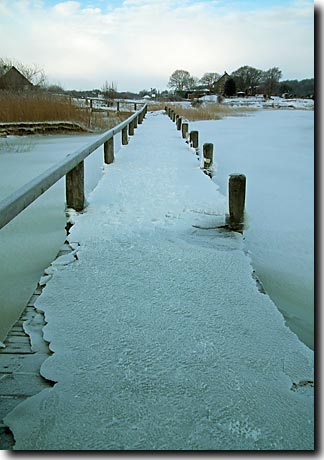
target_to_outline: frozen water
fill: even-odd
[[[0,340],[4,340],[11,326],[18,318],[33,292],[45,268],[55,257],[65,238],[64,183],[62,179],[16,218],[0,231],[0,289],[1,295],[0,310],[1,314],[0,331]],[[51,135],[47,136],[29,136],[0,138],[0,199],[5,197],[24,184],[59,161],[72,151],[90,142],[94,135]],[[86,160],[85,171],[85,185],[87,194],[91,191],[97,183],[102,173],[101,169],[103,153],[99,149]]]
[[[191,127],[200,131],[201,143],[214,142],[214,154],[217,170],[213,180],[219,185],[222,192],[227,195],[228,175],[234,172],[247,174],[247,195],[246,199],[247,221],[247,229],[245,233],[245,246],[249,251],[255,268],[266,290],[284,314],[288,324],[308,346],[313,347],[314,311],[314,149],[314,113],[310,111],[265,110],[256,112],[252,116],[227,118],[219,121],[205,121],[192,123]]]
[[[90,197],[87,212],[76,217],[69,240],[80,243],[77,260],[72,264],[58,266],[36,305],[45,312],[47,324],[43,332],[54,354],[44,362],[41,371],[45,377],[57,383],[54,387],[30,398],[16,408],[4,421],[13,429],[17,450],[244,450],[313,449],[313,412],[311,384],[300,385],[312,381],[313,353],[285,326],[283,318],[268,296],[260,293],[252,277],[252,267],[244,253],[241,235],[214,228],[224,223],[225,199],[211,180],[200,171],[198,162],[167,117],[157,113],[149,115],[128,146],[122,148],[116,162],[106,168],[104,176]]]

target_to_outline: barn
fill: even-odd
[[[25,90],[32,89],[34,86],[23,74],[16,69],[13,65],[5,74],[0,77],[0,90],[4,90],[21,91]]]

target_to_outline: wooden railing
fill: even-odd
[[[113,138],[115,134],[122,132],[122,145],[128,144],[128,135],[134,135],[134,129],[137,125],[142,123],[147,111],[147,106],[146,104],[124,121],[115,127],[105,132],[94,142],[66,156],[64,160],[48,169],[43,173],[32,180],[4,199],[0,203],[0,229],[6,225],[54,184],[64,176],[66,176],[66,204],[67,208],[73,208],[77,211],[82,211],[85,205],[84,188],[84,159],[102,145],[104,145],[104,162],[107,164],[114,162],[114,147]]]

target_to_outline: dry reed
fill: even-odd
[[[230,107],[222,104],[216,103],[205,103],[207,104],[202,104],[195,107],[186,107],[182,105],[178,104],[172,104],[172,107],[179,116],[186,119],[190,121],[207,120],[218,120],[223,118],[227,116],[241,116],[248,112],[254,111],[256,109],[245,107]]]
[[[53,121],[74,121],[86,124],[88,114],[78,106],[70,101],[68,98],[60,97],[44,93],[32,92],[24,92],[16,93],[4,91],[0,91],[0,122],[30,122]]]

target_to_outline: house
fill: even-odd
[[[212,88],[212,92],[214,93],[223,95],[224,93],[225,86],[226,82],[230,77],[231,76],[225,71],[223,75],[218,79],[216,83],[215,82]]]
[[[0,78],[0,90],[10,90],[19,91],[31,89],[35,86],[13,66],[4,74]]]

